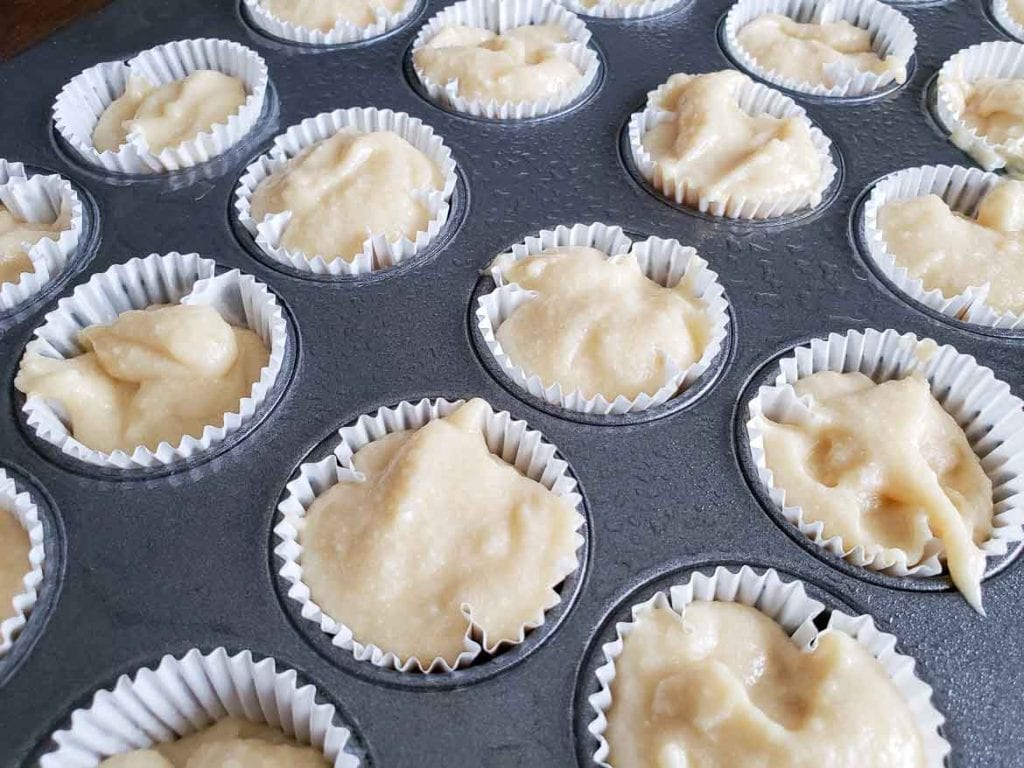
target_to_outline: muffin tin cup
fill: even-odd
[[[1024,20],[1018,20],[1011,14],[1007,0],[992,0],[991,7],[992,15],[1004,30],[1019,41],[1024,42]]]
[[[1000,312],[985,304],[990,285],[971,286],[954,296],[947,296],[938,289],[927,289],[921,279],[912,277],[906,268],[900,265],[888,251],[884,235],[878,225],[879,211],[889,202],[911,199],[934,194],[942,198],[953,211],[972,218],[984,196],[999,182],[999,176],[975,168],[953,167],[939,165],[906,169],[885,177],[874,185],[864,205],[863,220],[863,235],[869,257],[882,274],[890,280],[897,289],[911,299],[953,319],[985,327],[1008,330],[1024,329],[1024,318],[1020,313]]]
[[[25,574],[22,580],[22,590],[13,596],[10,606],[0,606],[0,658],[6,655],[15,643],[17,636],[27,623],[29,616],[37,602],[43,582],[45,563],[44,529],[38,508],[28,492],[20,490],[15,482],[4,469],[0,468],[0,508],[5,509],[17,519],[28,535],[30,546]]]
[[[958,82],[970,84],[982,78],[1013,79],[1024,79],[1024,44],[1016,42],[998,41],[977,44],[956,53],[944,63],[938,74],[935,98],[935,112],[940,123],[949,133],[951,142],[969,155],[985,170],[991,171],[1005,168],[1010,173],[1017,176],[1024,174],[1024,138],[1004,143],[998,143],[990,140],[963,121],[960,117]]]
[[[78,334],[88,326],[112,323],[121,313],[134,309],[144,309],[155,304],[202,304],[214,307],[224,319],[236,326],[249,328],[260,337],[269,350],[269,360],[248,396],[240,400],[238,410],[224,415],[217,424],[207,425],[200,436],[184,436],[176,446],[163,441],[154,451],[142,445],[129,452],[121,450],[105,453],[85,446],[71,435],[60,404],[35,396],[26,398],[21,412],[30,431],[71,458],[88,464],[119,470],[168,466],[199,456],[251,421],[275,384],[282,369],[286,351],[287,327],[281,306],[267,286],[236,270],[215,274],[215,263],[196,254],[171,253],[164,255],[155,254],[116,265],[76,288],[71,296],[61,299],[34,334],[25,351],[60,360],[84,353]]]
[[[487,349],[505,374],[519,387],[550,404],[573,411],[602,415],[632,413],[645,410],[664,403],[707,371],[725,344],[729,325],[729,307],[717,275],[693,248],[681,245],[678,241],[652,237],[635,243],[617,226],[595,223],[589,225],[579,224],[541,231],[495,259],[489,270],[497,288],[479,298],[475,314],[477,325]],[[581,245],[596,248],[611,256],[635,252],[642,271],[651,281],[671,289],[684,279],[690,283],[692,297],[703,300],[711,323],[711,336],[699,359],[686,368],[671,365],[665,383],[657,391],[630,398],[620,395],[610,400],[601,394],[589,398],[579,389],[565,392],[559,383],[546,384],[537,374],[530,374],[512,360],[496,338],[497,329],[519,307],[538,295],[505,280],[505,270],[518,261],[551,248]]]
[[[737,95],[740,108],[750,115],[766,114],[778,118],[795,117],[807,123],[822,172],[817,186],[812,193],[792,193],[772,200],[739,196],[711,197],[700,186],[693,183],[682,173],[666,172],[642,145],[643,136],[658,124],[676,119],[674,113],[660,106],[668,86],[666,82],[648,94],[646,107],[631,116],[628,128],[628,139],[631,158],[638,172],[652,187],[675,203],[720,217],[751,220],[777,218],[803,209],[817,207],[838,172],[831,154],[832,144],[829,138],[809,120],[804,109],[779,91],[748,79],[740,87]]]
[[[206,654],[195,648],[179,658],[166,654],[156,667],[142,668],[130,677],[123,674],[112,688],[96,692],[89,704],[72,712],[69,725],[51,735],[55,748],[39,759],[40,768],[94,768],[111,755],[142,749],[194,733],[228,716],[274,726],[298,742],[319,749],[335,768],[357,768],[364,763],[352,752],[345,750],[352,747],[352,731],[339,723],[335,705],[316,701],[318,693],[313,684],[301,684],[294,669],[279,669],[274,658],[255,659],[249,650],[230,655],[223,647]]]
[[[451,110],[477,117],[500,120],[515,120],[541,117],[565,109],[580,99],[596,81],[600,67],[598,55],[590,45],[591,34],[581,19],[561,5],[550,0],[462,0],[442,10],[426,22],[415,38],[411,52],[412,69],[430,100]],[[574,85],[558,95],[537,101],[501,102],[463,97],[459,93],[457,81],[439,83],[428,77],[416,63],[414,55],[446,25],[462,25],[486,29],[501,34],[520,25],[557,24],[565,29],[572,42],[556,45],[559,55],[572,63],[582,75]]]
[[[418,4],[418,0],[407,0],[398,12],[389,12],[379,6],[375,11],[375,20],[369,25],[359,25],[343,20],[338,21],[333,29],[325,31],[296,24],[278,17],[264,7],[260,0],[243,0],[246,17],[255,26],[264,32],[280,39],[311,46],[335,46],[372,40],[398,28],[411,16]]]
[[[612,704],[612,685],[616,675],[616,661],[623,651],[624,643],[639,619],[654,609],[669,609],[683,617],[687,606],[696,601],[738,603],[756,609],[777,623],[801,651],[812,651],[823,632],[840,632],[857,641],[884,669],[906,704],[921,736],[927,767],[942,768],[952,748],[939,731],[945,719],[931,701],[932,688],[916,675],[914,659],[896,650],[897,637],[879,630],[870,615],[853,616],[836,609],[829,610],[827,626],[819,630],[814,621],[825,611],[825,605],[809,596],[801,581],[784,581],[773,568],[758,572],[746,565],[736,571],[719,566],[711,574],[695,573],[685,582],[658,592],[652,598],[631,607],[631,621],[616,624],[616,639],[601,647],[605,663],[595,672],[601,688],[589,697],[588,702],[594,716],[587,729],[599,742],[592,761],[604,768],[608,768],[609,745],[604,736],[607,726],[607,714]]]
[[[910,334],[870,329],[814,339],[780,360],[773,386],[763,386],[748,405],[747,439],[759,480],[784,518],[818,546],[852,564],[894,576],[933,577],[943,572],[941,539],[935,538],[927,545],[921,562],[909,563],[906,553],[899,549],[846,544],[838,535],[826,538],[823,523],[806,519],[802,507],[787,504],[785,489],[776,486],[764,450],[763,420],[795,419],[807,413],[807,402],[796,395],[793,385],[802,378],[821,371],[860,372],[877,382],[903,378],[915,372],[925,377],[936,400],[959,425],[992,483],[993,504],[993,535],[979,547],[987,559],[1006,555],[1010,545],[1024,538],[1024,404],[1004,382],[970,356],[958,353],[951,345],[939,346]]]
[[[562,5],[578,15],[604,19],[629,20],[647,18],[671,11],[689,4],[690,0],[641,0],[637,2],[621,3],[614,0],[594,0],[593,4],[588,6],[581,0],[563,0]]]
[[[207,38],[175,41],[143,51],[126,62],[118,61],[100,63],[83,71],[64,86],[53,105],[53,119],[58,133],[79,158],[91,165],[116,173],[145,174],[163,173],[191,167],[222,154],[242,140],[255,126],[263,110],[269,78],[265,61],[252,50],[232,41]],[[114,151],[98,152],[93,143],[92,134],[101,115],[112,102],[124,94],[129,77],[136,74],[157,87],[183,78],[200,69],[212,69],[238,78],[244,83],[248,96],[242,106],[223,123],[218,123],[193,138],[158,152],[151,152],[140,132],[130,131],[126,143]]]
[[[235,188],[234,207],[238,221],[265,254],[276,262],[296,270],[316,275],[347,276],[363,275],[395,266],[414,257],[430,246],[448,222],[451,207],[450,203],[457,182],[456,167],[450,149],[431,127],[405,113],[386,109],[352,107],[318,114],[290,127],[274,139],[274,147],[249,165]],[[283,247],[281,241],[292,215],[289,211],[266,215],[259,223],[251,215],[252,198],[259,184],[275,173],[287,167],[289,161],[305,149],[346,129],[364,133],[387,131],[397,134],[423,153],[438,166],[444,178],[441,190],[423,189],[420,195],[431,216],[427,228],[412,236],[390,241],[382,234],[371,234],[364,243],[362,250],[350,262],[343,258],[326,258]]]
[[[517,640],[492,643],[470,618],[463,649],[453,665],[441,657],[425,660],[414,657],[405,658],[373,644],[361,642],[339,617],[329,617],[315,601],[303,578],[301,532],[305,526],[305,515],[316,498],[340,482],[359,482],[363,477],[353,468],[352,457],[358,450],[390,433],[417,429],[456,410],[464,401],[433,400],[423,399],[416,403],[405,401],[394,407],[381,408],[373,415],[363,415],[352,425],[339,430],[340,441],[333,454],[318,462],[301,464],[296,477],[287,484],[285,496],[278,507],[279,521],[274,528],[275,546],[273,551],[279,562],[278,575],[290,585],[286,596],[300,605],[302,618],[314,623],[331,637],[332,644],[351,653],[356,660],[405,673],[446,673],[472,665],[483,653],[495,653],[524,642],[528,633],[544,625],[547,612],[562,601],[555,585],[552,602],[541,607],[534,619],[523,626]],[[482,428],[490,451],[567,502],[579,512],[578,530],[583,524],[582,499],[566,462],[556,455],[556,449],[523,421],[513,419],[509,413],[490,411]],[[578,556],[558,563],[559,583],[580,568]],[[585,543],[577,531],[576,552]]]
[[[21,163],[12,163],[0,157],[0,202],[19,219],[26,222],[54,222],[65,209],[70,213],[69,228],[62,231],[55,240],[44,236],[25,250],[34,270],[21,274],[16,282],[0,283],[0,312],[11,311],[38,294],[66,269],[68,263],[76,253],[83,234],[84,224],[83,206],[76,191],[68,181],[58,175],[29,175]]]
[[[878,0],[739,0],[728,12],[724,25],[724,41],[728,51],[744,69],[781,88],[814,96],[832,98],[858,97],[876,93],[894,81],[895,77],[862,71],[849,64],[836,63],[828,67],[827,73],[836,83],[830,86],[784,77],[759,64],[756,58],[741,45],[737,35],[751,21],[768,14],[780,14],[802,23],[825,23],[844,20],[871,33],[873,49],[882,57],[896,56],[909,64],[915,50],[917,39],[913,26],[903,14]]]

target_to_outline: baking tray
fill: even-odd
[[[747,389],[779,353],[810,337],[870,326],[916,332],[975,356],[1018,394],[1024,393],[1024,339],[969,329],[905,302],[863,262],[852,238],[861,194],[876,178],[901,168],[929,163],[972,164],[938,130],[925,105],[931,80],[944,59],[966,45],[1004,37],[979,0],[901,7],[916,27],[919,43],[908,85],[880,98],[838,103],[798,99],[835,144],[843,172],[832,198],[821,210],[780,224],[736,224],[677,210],[637,184],[621,154],[622,130],[649,90],[677,71],[708,71],[728,66],[717,32],[730,0],[696,0],[662,16],[642,21],[587,20],[605,68],[601,83],[583,104],[564,114],[519,124],[492,123],[456,116],[428,102],[411,86],[406,57],[417,28],[447,2],[430,0],[397,32],[367,44],[323,51],[284,44],[252,30],[232,2],[119,0],[0,67],[0,156],[61,173],[81,187],[98,213],[98,243],[56,289],[56,295],[115,263],[152,252],[193,251],[255,275],[274,290],[287,308],[298,342],[292,374],[282,399],[254,430],[212,460],[159,477],[119,481],[62,462],[37,448],[20,423],[12,380],[25,343],[57,297],[52,293],[1,323],[0,456],[36,493],[47,514],[51,569],[43,598],[0,672],[0,765],[22,766],[94,691],[166,654],[224,646],[272,656],[316,683],[358,732],[372,766],[566,766],[587,763],[595,745],[586,731],[596,649],[634,599],[693,570],[738,563],[776,567],[834,607],[869,613],[917,660],[919,675],[933,686],[956,766],[1024,765],[1021,688],[1024,572],[1011,556],[985,583],[986,618],[976,615],[943,578],[913,585],[847,567],[787,531],[752,492],[739,442]],[[275,507],[290,476],[340,426],[382,405],[436,395],[484,398],[543,432],[568,460],[586,498],[588,543],[582,569],[564,589],[564,606],[520,648],[446,677],[402,675],[359,664],[302,624],[282,597],[270,551]],[[732,339],[709,388],[651,418],[615,419],[613,425],[590,425],[519,396],[480,359],[470,317],[481,270],[496,253],[543,227],[591,220],[619,224],[632,233],[674,237],[696,248],[718,273],[732,303]],[[282,128],[327,109],[368,105],[406,111],[432,125],[452,149],[461,174],[454,225],[428,256],[368,280],[307,280],[268,264],[231,220],[232,190],[246,163]],[[170,40],[205,36],[234,39],[259,51],[269,65],[274,94],[257,134],[220,161],[164,178],[111,179],[73,161],[53,136],[49,105],[64,83],[83,68]]]

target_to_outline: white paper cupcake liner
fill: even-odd
[[[616,623],[616,639],[601,646],[605,663],[595,673],[601,688],[587,699],[595,715],[587,729],[599,741],[593,759],[596,764],[608,768],[609,745],[604,736],[607,726],[607,713],[612,704],[611,686],[616,676],[616,661],[622,652],[625,638],[629,636],[640,618],[656,608],[670,609],[683,616],[688,605],[697,601],[733,602],[757,609],[781,626],[799,649],[807,651],[813,649],[823,631],[841,632],[852,638],[868,651],[883,668],[906,704],[921,736],[927,767],[942,768],[952,748],[939,731],[945,719],[931,701],[932,688],[916,675],[914,658],[896,651],[897,637],[879,630],[869,615],[852,616],[836,609],[831,610],[826,630],[817,630],[813,620],[826,609],[822,603],[808,596],[801,581],[784,581],[773,568],[758,572],[746,565],[736,571],[719,566],[710,575],[695,573],[685,582],[659,592],[644,602],[632,606],[631,621]]]
[[[329,46],[346,44],[370,40],[385,34],[401,26],[417,8],[418,0],[407,0],[399,11],[391,12],[381,7],[375,10],[375,19],[370,25],[361,26],[341,19],[332,30],[325,31],[296,24],[278,17],[264,7],[260,0],[243,0],[247,17],[256,27],[278,38],[308,45]]]
[[[194,457],[214,447],[251,420],[275,384],[286,354],[287,328],[282,308],[267,286],[235,269],[215,276],[215,263],[196,254],[171,253],[166,255],[155,254],[116,265],[76,288],[71,296],[63,298],[35,332],[25,352],[58,359],[72,357],[85,351],[79,340],[80,331],[92,325],[109,324],[125,311],[145,308],[155,304],[203,304],[212,306],[231,324],[253,330],[267,346],[270,356],[249,396],[241,400],[237,411],[225,414],[218,424],[207,425],[200,436],[184,436],[176,446],[163,441],[155,451],[140,445],[129,453],[121,450],[105,453],[85,446],[71,435],[60,403],[34,396],[27,398],[22,409],[27,424],[37,437],[59,448],[67,456],[93,465],[121,469],[132,469],[165,466]]]
[[[176,40],[144,51],[126,62],[117,61],[100,63],[85,70],[67,83],[58,95],[53,107],[54,123],[59,133],[77,155],[90,164],[112,172],[138,174],[167,172],[193,166],[223,153],[236,144],[253,128],[261,115],[266,96],[268,73],[264,60],[252,50],[232,41],[213,39]],[[151,152],[139,131],[130,132],[126,143],[115,151],[98,152],[93,143],[92,134],[103,111],[124,93],[129,75],[138,75],[154,85],[161,86],[182,78],[199,69],[211,69],[239,78],[244,83],[248,96],[242,107],[225,122],[213,125],[210,129],[174,147],[168,147],[158,153]]]
[[[30,546],[22,584],[22,591],[13,596],[11,604],[0,607],[0,659],[9,652],[18,635],[26,624],[29,616],[36,603],[43,582],[45,563],[44,530],[39,511],[28,492],[19,490],[15,481],[0,467],[0,509],[5,509],[18,520],[28,535]]]
[[[317,691],[313,684],[300,684],[295,670],[280,668],[272,657],[256,661],[248,650],[230,656],[223,647],[206,654],[194,648],[179,659],[166,654],[156,667],[139,669],[133,676],[122,675],[111,689],[97,691],[89,704],[73,712],[68,726],[52,735],[56,747],[39,760],[40,768],[94,768],[111,755],[148,748],[157,743],[172,741],[196,732],[230,716],[276,727],[299,743],[320,750],[334,768],[359,768],[361,760],[345,750],[352,737],[350,730],[339,722],[335,705],[317,701]]]
[[[837,169],[831,157],[831,142],[807,117],[805,111],[791,99],[778,91],[748,79],[738,90],[738,102],[741,109],[751,115],[767,114],[777,118],[795,117],[806,122],[810,130],[811,139],[819,158],[822,173],[816,188],[812,193],[793,193],[773,199],[741,196],[728,196],[723,199],[710,197],[699,187],[686,178],[684,173],[667,173],[642,145],[643,136],[656,125],[676,119],[675,114],[663,108],[661,104],[666,88],[666,83],[649,93],[646,107],[642,111],[632,114],[629,125],[629,141],[633,162],[638,172],[657,190],[674,202],[717,216],[744,219],[761,219],[774,218],[819,205],[824,192],[836,177]]]
[[[1018,40],[1024,42],[1024,24],[1013,17],[1010,12],[1008,5],[1007,0],[992,0],[991,7],[993,15],[1002,28],[1009,34]]]
[[[748,405],[750,417],[746,425],[751,454],[757,469],[758,478],[783,516],[817,545],[852,564],[895,576],[934,576],[943,572],[941,539],[935,538],[926,546],[924,557],[916,564],[909,562],[905,552],[896,548],[851,546],[837,536],[825,538],[823,523],[805,519],[802,507],[787,505],[785,489],[776,486],[765,456],[763,426],[764,419],[793,421],[807,413],[808,399],[798,397],[792,385],[798,380],[821,371],[860,372],[877,382],[903,378],[916,371],[927,379],[933,396],[961,427],[992,483],[993,504],[992,537],[979,546],[986,558],[1006,555],[1009,545],[1024,538],[1024,404],[990,369],[980,365],[973,357],[959,353],[951,346],[936,346],[934,342],[891,330],[879,331],[870,329],[811,340],[780,360],[773,386],[763,386]]]
[[[921,279],[913,278],[905,267],[899,265],[888,251],[884,235],[878,225],[879,212],[886,203],[934,194],[942,198],[951,209],[972,218],[981,201],[999,181],[999,176],[975,168],[953,167],[939,165],[906,169],[887,176],[875,185],[864,207],[863,234],[870,258],[899,291],[916,301],[949,317],[987,327],[1016,330],[1024,327],[1024,318],[1021,314],[1007,311],[1000,313],[985,303],[991,286],[987,283],[969,287],[957,295],[947,296],[938,289],[927,289]]]
[[[340,441],[333,454],[318,462],[301,464],[297,477],[287,484],[287,494],[277,508],[282,518],[273,530],[277,541],[274,552],[281,562],[277,573],[290,584],[287,596],[301,606],[301,615],[330,636],[332,644],[350,652],[357,660],[404,672],[447,672],[470,665],[483,653],[492,653],[523,642],[529,632],[543,625],[548,611],[562,600],[556,593],[551,603],[542,607],[533,619],[522,627],[519,637],[514,642],[502,641],[493,644],[470,618],[462,652],[453,666],[441,657],[422,661],[414,656],[404,659],[386,649],[361,642],[343,622],[324,613],[303,581],[301,533],[305,526],[305,515],[315,499],[339,482],[359,482],[363,477],[353,468],[352,457],[356,451],[390,433],[418,429],[431,421],[448,416],[465,401],[432,400],[424,399],[416,403],[405,401],[392,408],[381,408],[373,415],[362,415],[355,424],[339,430]],[[524,475],[540,483],[579,511],[582,499],[566,462],[556,456],[556,448],[523,421],[513,419],[508,412],[489,411],[483,429],[489,449]],[[578,558],[573,557],[557,564],[562,580],[579,569]],[[577,532],[576,550],[585,542]]]
[[[581,19],[561,5],[549,0],[462,0],[442,10],[425,23],[415,38],[412,49],[413,68],[430,99],[455,111],[489,119],[513,120],[540,117],[564,109],[579,99],[595,82],[601,64],[596,52],[589,44],[591,34]],[[440,84],[427,76],[415,63],[415,53],[446,26],[461,25],[489,29],[500,35],[513,28],[532,24],[557,24],[565,28],[572,42],[556,45],[559,55],[572,63],[582,75],[573,86],[555,96],[535,101],[507,102],[466,98],[459,95],[457,80]]]
[[[610,0],[595,0],[593,5],[588,6],[579,0],[562,0],[561,4],[578,15],[595,18],[630,20],[650,17],[666,12],[679,6],[688,4],[691,0],[645,0],[628,4],[624,4]]]
[[[768,14],[780,14],[802,23],[826,23],[844,20],[871,33],[873,48],[881,57],[896,56],[908,63],[914,54],[917,38],[913,26],[903,14],[878,0],[739,0],[727,13],[724,29],[726,47],[742,67],[771,83],[789,90],[824,97],[857,97],[879,91],[893,81],[893,75],[880,75],[838,62],[830,65],[827,72],[837,84],[827,86],[785,77],[761,65],[740,43],[737,36],[746,25],[755,19]]]
[[[64,209],[70,211],[70,226],[55,239],[43,237],[26,249],[34,271],[21,274],[16,282],[0,283],[0,311],[12,310],[32,298],[64,271],[69,261],[78,249],[84,226],[83,206],[76,192],[70,183],[59,175],[29,175],[21,163],[11,163],[0,157],[0,202],[19,219],[34,223],[55,221]]]
[[[457,180],[452,152],[431,127],[405,113],[384,109],[354,107],[321,113],[292,126],[275,138],[273,148],[249,165],[236,186],[234,205],[239,222],[254,238],[261,250],[277,262],[301,271],[319,275],[360,275],[394,266],[414,256],[433,242],[448,221],[450,202]],[[396,133],[423,153],[438,166],[444,178],[442,190],[423,189],[420,196],[432,216],[426,229],[416,233],[412,239],[405,237],[390,242],[383,234],[370,233],[363,245],[362,251],[350,262],[342,258],[328,258],[282,247],[281,240],[292,214],[288,212],[269,214],[258,223],[251,216],[251,202],[257,186],[272,174],[286,167],[289,161],[307,147],[331,137],[345,128],[364,133],[386,131]]]
[[[945,62],[938,74],[935,106],[938,119],[950,134],[951,142],[967,153],[987,171],[1005,168],[1013,175],[1024,175],[1024,138],[1001,144],[991,141],[960,119],[956,96],[956,82],[972,83],[982,78],[1013,79],[1024,79],[1024,43],[1000,41],[980,43],[960,51]]]
[[[718,276],[692,247],[683,246],[677,241],[652,237],[634,244],[618,226],[594,223],[589,225],[579,224],[541,231],[500,256],[491,264],[490,273],[497,286],[495,290],[479,298],[476,313],[477,324],[487,348],[506,375],[530,394],[565,409],[591,414],[609,415],[642,411],[663,403],[694,382],[711,366],[727,338],[729,320],[728,307]],[[630,398],[620,395],[610,400],[600,394],[589,398],[580,390],[564,391],[559,383],[546,384],[537,374],[529,374],[509,357],[496,337],[497,330],[514,310],[538,295],[505,280],[504,271],[519,260],[551,248],[581,245],[596,248],[611,256],[635,250],[641,269],[650,280],[671,289],[685,277],[691,281],[693,297],[704,300],[711,323],[711,336],[698,361],[686,368],[672,367],[664,384],[657,391]]]

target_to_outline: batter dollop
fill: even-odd
[[[111,756],[100,763],[99,768],[329,768],[330,764],[321,752],[309,746],[301,745],[276,728],[235,717],[227,717],[207,728],[174,741],[155,744],[150,749],[136,750]]]
[[[199,437],[207,425],[219,425],[226,413],[237,411],[241,398],[248,397],[270,355],[260,337],[251,330],[230,326],[212,307],[201,305],[171,305],[124,312],[110,325],[93,325],[80,332],[80,341],[87,351],[72,358],[55,359],[28,352],[23,359],[14,385],[26,395],[56,401],[67,415],[73,437],[91,449],[108,453],[118,449],[130,453],[139,445],[155,450],[162,441],[176,446],[185,435]]]
[[[937,289],[947,297],[956,296],[971,287],[989,286],[984,302],[998,312],[1024,313],[1024,181],[1002,180],[985,195],[978,207],[975,219],[954,211],[936,194],[888,202],[879,209],[878,226],[884,238],[886,251],[913,277],[921,280],[927,290]]]
[[[611,257],[591,247],[559,247],[510,263],[504,270],[505,279],[539,295],[518,306],[497,330],[496,337],[512,361],[528,373],[538,375],[546,386],[558,382],[566,393],[579,389],[588,398],[602,395],[610,401],[621,395],[631,399],[643,393],[653,394],[667,383],[674,366],[681,371],[698,362],[711,336],[711,321],[703,301],[694,297],[687,279],[668,289],[649,279],[641,270],[634,253]]]
[[[577,82],[583,75],[572,62],[560,55],[557,46],[572,41],[564,26],[556,24],[539,24],[516,27],[499,35],[488,29],[456,25],[444,27],[414,54],[415,63],[424,74],[438,84],[458,81],[457,95],[465,98],[500,102],[536,101],[558,95]]]
[[[832,87],[848,80],[852,71],[873,73],[885,77],[885,81],[905,82],[907,61],[899,57],[891,56],[882,57],[874,51],[870,32],[847,21],[801,23],[781,14],[765,14],[746,24],[737,35],[738,42],[763,68],[797,82]]]
[[[0,283],[18,283],[22,274],[34,271],[34,267],[28,255],[26,244],[30,247],[44,238],[55,240],[59,239],[61,233],[71,227],[71,212],[67,205],[63,206],[57,219],[51,223],[41,222],[27,222],[15,216],[13,212],[0,203]]]
[[[611,750],[606,762],[616,768],[771,766],[775,768],[863,768],[924,768],[924,746],[909,707],[881,665],[854,639],[839,631],[824,631],[812,652],[799,649],[776,622],[753,607],[727,602],[692,602],[681,616],[666,606],[642,612],[624,639],[611,688],[612,701],[605,736]]]
[[[356,26],[368,26],[376,20],[378,13],[396,13],[404,6],[404,0],[261,0],[260,4],[275,17],[298,26],[328,32],[334,29],[340,22],[346,22]]]
[[[128,133],[138,129],[151,152],[157,153],[191,139],[215,125],[224,122],[241,108],[247,97],[245,86],[240,79],[212,70],[198,70],[181,79],[157,87],[137,75],[129,76],[124,94],[112,102],[100,116],[92,135],[94,147],[99,151],[115,151],[127,142]]]
[[[845,547],[863,546],[868,553],[899,549],[913,566],[927,556],[926,547],[937,537],[953,582],[972,605],[980,609],[985,558],[978,545],[991,537],[993,510],[992,485],[961,428],[932,395],[926,380],[916,376],[876,383],[863,374],[824,371],[799,379],[794,386],[797,394],[811,397],[809,418],[783,423],[763,418],[765,460],[774,477],[774,485],[785,491],[785,505],[802,507],[804,520],[822,522],[824,539],[840,536]]]
[[[363,482],[340,482],[319,496],[310,508],[301,534],[303,580],[326,615],[348,626],[359,643],[372,644],[403,659],[415,656],[426,669],[436,657],[455,665],[472,622],[485,634],[483,644],[489,651],[503,641],[517,642],[526,624],[535,621],[558,599],[554,589],[565,576],[564,564],[575,561],[581,515],[568,502],[489,451],[482,430],[490,406],[475,398],[444,418],[436,419],[417,430],[392,433],[359,449],[351,459]]]
[[[643,136],[642,145],[667,177],[685,180],[712,201],[725,200],[735,196],[771,200],[797,193],[807,193],[810,206],[820,202],[821,162],[812,140],[808,121],[797,117],[777,118],[766,114],[750,115],[739,107],[738,91],[750,79],[733,69],[700,75],[674,74],[667,82],[659,106],[672,114],[672,119],[656,125]]]
[[[994,153],[1012,170],[1019,173],[1024,167],[1024,79],[983,77],[971,82],[952,76],[939,76],[939,88],[946,96],[952,111],[965,125],[994,146],[989,148],[978,148],[960,125],[952,128],[953,142],[971,152],[986,167],[992,167],[988,153]]]
[[[288,161],[287,165],[262,181],[253,194],[250,212],[254,221],[259,222],[267,215],[289,211],[292,215],[280,239],[283,247],[329,261],[340,259],[351,262],[363,249],[364,242],[371,236],[384,235],[390,242],[404,237],[415,239],[416,233],[427,230],[431,217],[426,198],[427,192],[443,188],[444,177],[437,163],[397,134],[387,131],[364,133],[343,129],[333,136],[310,146]]]
[[[33,569],[29,557],[31,546],[29,535],[13,511],[0,506],[0,623],[15,614],[13,603],[14,597],[24,592],[24,578]]]

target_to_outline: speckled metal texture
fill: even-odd
[[[708,71],[730,65],[716,35],[729,0],[697,0],[675,12],[645,21],[588,21],[606,70],[595,94],[564,115],[522,124],[492,123],[456,116],[425,101],[410,83],[405,59],[416,30],[445,0],[430,0],[397,32],[374,42],[331,51],[278,43],[250,29],[229,0],[120,0],[0,67],[0,156],[69,176],[95,200],[100,241],[60,289],[4,322],[0,345],[0,463],[28,476],[44,497],[55,559],[46,597],[0,670],[0,766],[23,766],[77,706],[119,674],[193,647],[248,648],[302,671],[356,725],[375,766],[570,766],[592,754],[585,695],[593,689],[594,649],[648,579],[684,578],[687,569],[742,562],[781,568],[833,604],[871,614],[918,662],[919,674],[933,686],[957,767],[1024,765],[1021,679],[1024,666],[1024,568],[1012,561],[984,583],[987,618],[978,615],[943,581],[915,591],[845,566],[802,543],[766,512],[748,485],[736,439],[742,393],[768,360],[800,340],[848,328],[891,327],[948,342],[992,369],[1019,394],[1024,393],[1023,339],[966,328],[909,305],[886,287],[857,254],[850,230],[859,197],[873,179],[910,165],[971,162],[938,131],[925,106],[928,83],[946,57],[971,43],[1004,38],[979,0],[902,7],[918,30],[918,52],[909,84],[882,97],[845,104],[797,98],[835,143],[844,170],[837,193],[824,209],[789,223],[746,225],[710,219],[670,207],[634,181],[620,154],[622,128],[648,92],[676,71]],[[271,553],[275,507],[296,466],[338,427],[381,405],[438,394],[451,398],[479,395],[543,432],[570,462],[588,503],[587,566],[555,628],[492,674],[471,670],[409,686],[406,677],[355,663],[320,639],[313,643],[281,596]],[[119,481],[50,459],[25,436],[12,383],[19,357],[45,312],[87,276],[135,256],[172,250],[194,251],[264,280],[287,306],[299,339],[295,372],[280,403],[243,439],[210,461],[163,477]],[[656,420],[617,420],[611,427],[584,423],[518,397],[487,370],[473,341],[471,300],[482,268],[505,247],[544,227],[599,220],[693,245],[719,274],[732,305],[732,340],[713,385],[681,409],[665,408]],[[260,258],[231,221],[232,190],[245,165],[284,127],[324,110],[369,105],[407,111],[435,127],[452,149],[462,177],[453,227],[430,254],[374,279],[323,281],[288,274]],[[55,143],[49,105],[64,82],[82,69],[174,38],[221,36],[254,47],[268,62],[275,95],[256,136],[212,165],[165,178],[111,179],[83,167]]]

